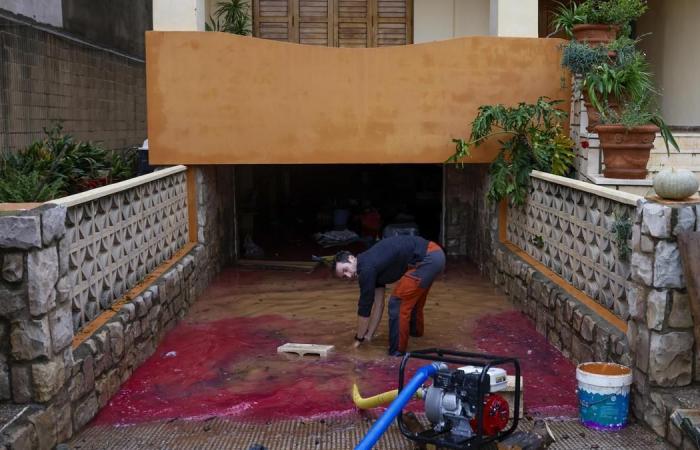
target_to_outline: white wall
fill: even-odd
[[[640,46],[646,52],[656,77],[656,81],[663,95],[661,102],[663,116],[667,123],[678,126],[700,126],[700,36],[698,28],[700,24],[700,0],[649,0],[649,11],[638,21],[638,35],[653,33],[644,38]]]
[[[489,9],[490,17],[490,22],[489,31],[491,35],[510,37],[532,37],[537,38],[539,34],[538,24],[539,16],[539,5],[538,0],[490,0],[490,5]]]
[[[489,35],[489,11],[490,5],[489,0],[414,0],[414,42],[416,43],[447,39],[462,36]]]
[[[206,5],[205,0],[153,0],[153,29],[159,31],[203,31],[205,27],[205,13]]]
[[[51,25],[58,27],[62,27],[63,23],[62,6],[61,0],[0,0],[0,8],[22,16],[28,17],[38,22]]]

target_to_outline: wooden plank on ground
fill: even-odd
[[[309,354],[318,354],[322,358],[327,358],[329,354],[333,351],[334,347],[333,345],[305,344],[301,343],[287,343],[278,347],[277,352],[280,353],[295,353],[301,356]]]
[[[240,259],[235,263],[239,266],[262,269],[275,270],[286,270],[312,272],[318,265],[318,262],[310,261],[286,261],[264,260]]]

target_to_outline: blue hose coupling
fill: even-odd
[[[355,450],[370,450],[376,443],[391,424],[394,419],[399,415],[405,406],[413,397],[415,393],[429,377],[436,373],[437,371],[446,366],[446,364],[436,362],[420,367],[416,372],[409,382],[403,388],[396,398],[378,420],[375,422],[361,442],[355,448]]]

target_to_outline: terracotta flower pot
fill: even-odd
[[[593,47],[609,44],[616,39],[620,29],[619,25],[588,24],[574,25],[572,29],[574,39],[580,42],[584,42]]]
[[[596,132],[595,128],[600,124],[600,113],[593,105],[589,100],[588,93],[583,93],[583,99],[586,109],[588,117],[588,123],[587,130],[591,133]],[[620,105],[614,100],[608,99],[608,104],[609,108],[619,113],[620,111]]]
[[[635,179],[644,179],[647,174],[647,165],[656,135],[659,129],[656,125],[651,124],[629,128],[622,125],[600,125],[596,127],[600,140],[600,144],[603,151],[605,165],[604,176],[610,178]]]

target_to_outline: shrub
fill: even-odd
[[[507,140],[501,141],[500,151],[490,167],[490,184],[488,195],[490,201],[496,202],[508,197],[516,204],[522,204],[526,198],[531,170],[539,170],[566,176],[570,170],[574,159],[573,143],[564,133],[560,122],[569,115],[556,107],[562,102],[541,97],[533,104],[521,103],[515,107],[508,107],[501,105],[489,105],[481,106],[476,117],[472,123],[472,132],[468,142],[463,139],[454,139],[456,146],[455,154],[449,158],[448,162],[461,162],[470,155],[470,149],[484,143],[488,138],[499,135],[509,136]]]

